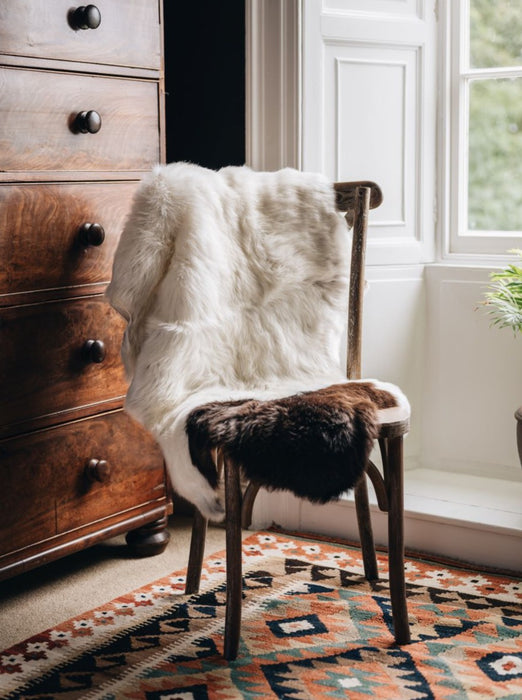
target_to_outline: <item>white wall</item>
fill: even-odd
[[[438,166],[436,137],[437,83],[437,28],[435,0],[287,0],[251,0],[251,33],[262,33],[270,58],[271,76],[264,70],[263,57],[258,45],[250,67],[251,85],[265,119],[259,121],[253,113],[248,125],[253,167],[272,169],[286,165],[324,172],[333,180],[374,179],[382,186],[385,201],[381,208],[371,213],[367,257],[368,292],[365,299],[363,373],[398,383],[409,396],[413,411],[411,432],[405,443],[407,469],[425,468],[522,481],[516,448],[513,413],[522,401],[522,348],[509,332],[492,329],[483,311],[475,310],[484,290],[490,268],[437,265],[436,178]],[[263,496],[256,508],[258,526],[274,520],[287,527],[318,528],[320,521],[338,526],[342,535],[338,506],[323,507],[322,515],[288,495]],[[280,79],[274,88],[274,65],[279,66]],[[270,32],[270,23],[280,21],[278,32]],[[277,44],[270,45],[270,36],[277,36]],[[274,142],[267,133],[278,134]]]
[[[424,393],[424,371],[426,304],[423,265],[406,266],[373,266],[367,268],[368,287],[365,298],[363,325],[363,376],[379,378],[396,383],[407,395],[413,408],[411,430],[405,442],[405,462],[411,467],[419,464],[422,446],[422,409]]]
[[[492,328],[488,317],[480,303],[488,282],[490,268],[436,265],[426,268],[427,323],[425,382],[424,421],[421,456],[423,464],[428,467],[522,481],[522,474],[516,448],[514,412],[522,402],[522,338],[514,336],[509,329]]]
[[[517,451],[515,411],[522,403],[522,338],[509,330],[492,327],[485,308],[481,305],[492,268],[438,264],[430,264],[423,266],[371,266],[366,270],[369,287],[365,301],[363,374],[389,379],[403,388],[412,403],[412,429],[405,443],[406,468],[418,467],[522,481],[522,471]]]

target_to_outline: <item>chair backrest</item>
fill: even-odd
[[[348,316],[347,363],[347,378],[352,379],[359,379],[361,375],[362,335],[362,319],[364,288],[365,284],[364,274],[368,215],[369,210],[378,207],[382,202],[382,192],[377,184],[369,181],[335,183],[337,209],[346,213],[346,219],[349,226],[353,228],[349,291]]]

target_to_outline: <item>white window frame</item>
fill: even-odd
[[[469,48],[469,0],[443,0],[440,9],[440,19],[441,92],[441,112],[439,122],[439,138],[442,152],[439,190],[441,194],[442,258],[455,261],[481,262],[499,262],[499,256],[506,258],[507,251],[515,247],[522,247],[522,233],[499,231],[469,231],[467,226],[468,206],[468,142],[469,86],[471,79],[479,77],[503,78],[522,77],[522,69],[517,67],[474,69],[468,66]]]

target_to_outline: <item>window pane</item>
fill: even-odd
[[[522,231],[522,78],[504,79],[472,80],[470,84],[468,199],[468,229],[484,231]]]
[[[522,65],[522,0],[470,0],[470,64],[472,68],[480,68]]]

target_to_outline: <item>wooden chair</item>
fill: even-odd
[[[409,416],[402,415],[380,424],[378,440],[383,466],[383,473],[369,460],[365,473],[374,484],[379,508],[388,513],[389,582],[395,640],[399,644],[410,643],[410,633],[407,612],[404,571],[403,504],[403,438],[409,429]],[[250,526],[254,502],[260,486],[250,481],[243,495],[240,480],[240,465],[224,457],[217,451],[218,468],[224,469],[225,484],[226,532],[226,608],[224,657],[231,660],[237,657],[240,634],[242,594],[242,579],[241,530]],[[382,203],[382,192],[374,182],[335,183],[338,210],[345,212],[348,224],[353,227],[352,250],[349,297],[347,375],[348,379],[359,379],[361,375],[362,312],[364,288],[364,268],[368,212]],[[378,580],[378,572],[369,507],[367,480],[363,475],[354,489],[356,511],[366,578],[370,581]],[[197,592],[199,588],[203,558],[207,521],[197,510],[194,516],[185,593],[190,594]]]

